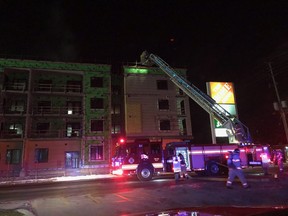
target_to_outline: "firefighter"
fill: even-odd
[[[228,178],[226,183],[226,187],[230,189],[232,189],[232,184],[236,176],[239,178],[242,184],[243,188],[248,188],[250,187],[248,184],[241,166],[240,154],[240,150],[237,148],[232,152],[230,152],[229,159],[228,157],[227,163],[229,170]]]
[[[178,181],[179,181],[181,173],[181,169],[180,158],[176,155],[174,156],[173,157],[173,170],[176,183]]]
[[[279,172],[282,173],[284,169],[283,160],[283,155],[282,150],[279,149],[276,151],[276,155],[274,157],[274,164],[277,164],[279,169]]]
[[[268,171],[270,163],[270,160],[267,154],[266,153],[262,153],[261,156],[262,164],[262,168],[264,172],[264,175],[269,175]]]
[[[179,152],[178,156],[180,160],[180,168],[181,166],[180,178],[188,179],[189,177],[188,173],[187,172],[186,164],[184,156],[180,153]]]

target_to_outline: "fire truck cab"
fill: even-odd
[[[157,142],[141,141],[136,141],[132,143],[126,143],[122,145],[118,145],[116,148],[116,153],[112,160],[112,174],[129,175],[137,175],[138,179],[142,181],[146,181],[151,180],[154,174],[158,172],[163,172],[163,168],[162,155],[163,153],[161,143]]]

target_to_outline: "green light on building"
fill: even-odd
[[[138,74],[148,74],[148,69],[140,68],[125,68],[125,73]]]

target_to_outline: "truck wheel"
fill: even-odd
[[[210,162],[207,167],[207,172],[209,175],[216,176],[221,174],[221,169],[219,165],[215,162]]]
[[[142,163],[142,164],[140,163],[137,168],[137,176],[140,181],[147,181],[151,180],[154,174],[154,168],[152,164],[150,163]]]

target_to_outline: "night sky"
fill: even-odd
[[[282,100],[288,100],[288,91],[286,87],[288,79],[288,56],[287,52],[288,44],[288,1],[273,0],[269,1],[261,0],[246,1],[242,0],[183,1],[179,0],[154,1],[142,0],[133,1],[85,0],[80,1],[66,0],[37,1],[33,0],[1,0],[0,5],[0,57],[7,58],[46,60],[70,62],[122,64],[140,61],[139,57],[143,50],[147,50],[158,55],[173,67],[188,68],[188,79],[196,86],[205,91],[205,83],[211,81],[229,81],[235,84],[239,116],[241,121],[249,127],[253,138],[255,142],[280,143],[286,142],[283,126],[278,112],[274,111],[273,104],[276,99],[275,92],[267,62],[271,62]],[[209,130],[208,114],[192,102],[192,116],[193,130],[196,142],[210,142],[210,138],[205,131]]]

